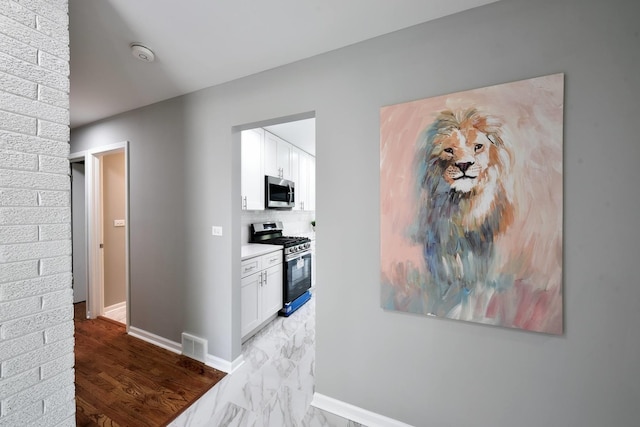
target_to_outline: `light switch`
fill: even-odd
[[[223,233],[222,228],[221,226],[212,226],[212,235],[217,236],[222,236]]]
[[[114,223],[114,227],[124,227],[125,225],[125,220],[123,219],[117,219],[113,221]]]

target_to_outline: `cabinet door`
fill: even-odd
[[[264,210],[264,204],[264,130],[260,129],[252,129],[241,132],[241,188],[243,209],[250,210]]]
[[[301,175],[300,163],[301,159],[304,154],[301,150],[294,146],[292,146],[290,163],[291,169],[291,179],[295,184],[295,203],[294,210],[303,210],[304,200],[301,196],[300,173]]]
[[[263,272],[261,271],[241,279],[241,335],[244,336],[258,326],[262,322],[261,313],[261,291],[263,280]]]
[[[282,178],[292,180],[291,165],[291,157],[292,145],[286,141],[269,132],[265,132],[264,145],[264,168],[265,174]]]
[[[260,260],[261,268],[266,269],[272,266],[282,263],[283,257],[283,250],[278,250],[273,252],[272,252],[265,255],[261,256]]]
[[[301,152],[299,159],[299,176],[298,181],[296,184],[296,192],[298,196],[298,200],[301,206],[301,210],[310,210],[309,195],[308,186],[309,176],[309,167],[308,169],[310,155]]]
[[[275,313],[283,307],[283,267],[281,263],[265,270],[266,276],[262,286],[262,315],[264,319]]]
[[[277,153],[278,165],[281,171],[281,177],[289,180],[293,180],[291,169],[292,145],[289,143],[279,138],[278,137],[277,148]]]
[[[308,156],[307,161],[307,167],[308,171],[307,176],[308,180],[307,185],[307,200],[305,204],[305,210],[310,210],[315,211],[316,209],[315,197],[316,197],[315,185],[316,181],[315,177],[316,175],[316,158],[312,156]]]
[[[280,177],[280,172],[278,162],[278,156],[277,152],[278,146],[278,138],[274,135],[268,132],[265,132],[264,143],[264,169],[265,175]]]

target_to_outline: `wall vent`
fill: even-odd
[[[204,363],[206,360],[207,348],[208,345],[207,340],[185,333],[182,333],[182,354],[202,362]]]

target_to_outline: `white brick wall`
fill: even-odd
[[[75,426],[75,412],[73,314],[71,282],[71,251],[69,154],[69,61],[68,0],[0,0],[0,329],[0,427],[21,425],[40,426]]]

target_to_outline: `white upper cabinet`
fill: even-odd
[[[241,174],[242,210],[265,210],[265,175],[274,176],[293,181],[295,185],[296,196],[294,210],[315,210],[315,157],[275,135],[261,128],[257,128],[241,132]]]
[[[265,132],[264,148],[265,152],[265,174],[282,178],[292,180],[291,167],[291,161],[292,145],[269,132]]]
[[[241,135],[241,179],[242,209],[249,210],[263,210],[265,198],[264,193],[264,166],[265,162],[264,157],[264,130],[260,128],[242,131]]]
[[[311,203],[309,199],[310,194],[309,191],[309,167],[312,157],[305,152],[299,150],[298,165],[298,177],[296,183],[296,194],[297,198],[296,205],[296,209],[303,210],[311,210]]]
[[[307,154],[307,180],[308,178],[307,187],[307,202],[305,205],[305,210],[315,211],[316,207],[315,203],[316,193],[315,187],[316,179],[315,180],[316,172],[316,157]]]
[[[298,148],[293,145],[291,155],[291,174],[295,183],[295,203],[294,210],[302,210],[303,206],[301,194],[301,186],[300,177],[301,159],[304,153]]]

